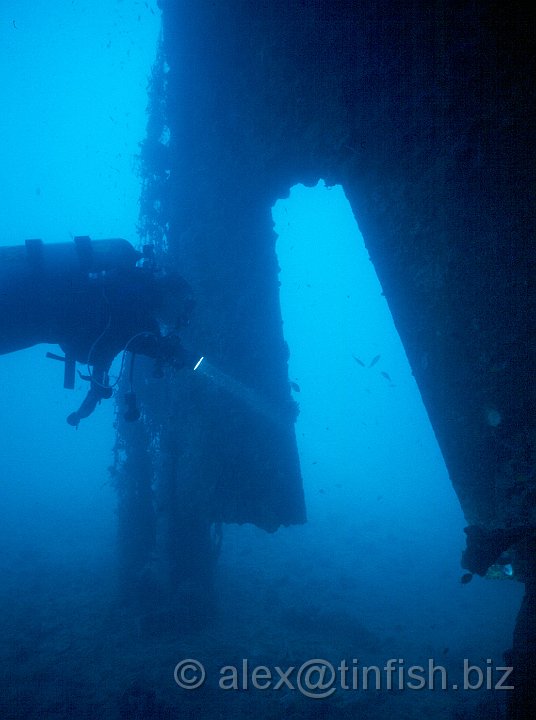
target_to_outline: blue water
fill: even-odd
[[[218,616],[207,630],[186,638],[148,636],[116,602],[115,495],[107,481],[114,440],[112,403],[105,404],[76,432],[65,423],[65,416],[78,405],[85,391],[81,383],[73,393],[62,389],[61,367],[44,358],[46,346],[0,358],[0,413],[3,471],[0,492],[2,687],[0,706],[4,718],[252,717],[418,717],[464,717],[465,709],[486,702],[490,694],[417,692],[368,694],[340,690],[322,705],[288,689],[255,694],[224,692],[212,676],[202,694],[182,692],[173,680],[173,668],[182,658],[197,657],[211,668],[248,660],[255,665],[299,665],[313,658],[384,665],[389,657],[424,666],[431,657],[458,677],[465,657],[485,668],[488,657],[496,666],[509,643],[523,588],[510,581],[459,583],[464,520],[373,268],[341,187],[325,188],[322,182],[315,188],[296,187],[273,208],[279,260],[284,333],[291,352],[289,372],[301,410],[296,427],[309,519],[307,525],[287,528],[270,535],[249,526],[227,528],[217,573]],[[136,239],[139,187],[135,160],[145,127],[146,84],[160,29],[156,2],[55,1],[3,2],[0,8],[0,74],[2,94],[0,121],[1,245],[21,244],[28,236],[63,242],[78,234]],[[146,706],[127,704],[138,686]]]

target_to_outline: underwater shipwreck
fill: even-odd
[[[516,679],[510,717],[521,717],[534,702],[535,607],[535,456],[534,317],[534,147],[533,28],[521,7],[468,3],[408,3],[403,9],[370,2],[188,3],[163,2],[163,39],[152,79],[151,115],[144,147],[143,229],[162,261],[178,268],[194,289],[197,303],[186,341],[193,347],[202,347],[215,364],[263,397],[274,412],[252,414],[222,388],[204,389],[192,377],[172,382],[172,399],[148,398],[144,424],[119,427],[121,510],[125,520],[124,551],[134,567],[148,545],[165,543],[170,584],[195,577],[209,583],[214,541],[209,527],[222,523],[252,523],[271,531],[282,525],[306,521],[293,429],[294,418],[286,368],[287,354],[279,319],[277,266],[270,208],[297,183],[342,185],[361,228],[469,526],[465,569],[484,575],[505,551],[526,592],[516,627],[511,658]],[[156,486],[166,511],[154,512],[144,499],[155,478],[144,457],[156,441],[161,455]],[[128,537],[131,514],[144,517],[145,536]]]

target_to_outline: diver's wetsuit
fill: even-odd
[[[26,241],[26,246],[0,248],[0,354],[43,343],[59,344],[65,354],[66,387],[73,387],[75,361],[90,366],[90,390],[78,411],[69,415],[68,422],[75,426],[92,412],[99,401],[112,395],[108,382],[108,372],[115,357],[125,349],[180,367],[187,362],[188,357],[175,335],[162,336],[157,318],[171,295],[177,306],[190,293],[185,281],[156,273],[152,263],[139,264],[143,257],[126,240],[118,239],[92,241],[87,237],[77,237],[73,243],[45,245],[39,240]],[[173,316],[173,326],[180,325],[184,318]]]

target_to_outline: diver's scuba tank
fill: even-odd
[[[44,244],[40,239],[26,240],[25,245],[0,248],[0,355],[42,343],[62,344],[77,322],[74,313],[76,306],[91,299],[91,285],[106,280],[106,276],[133,271],[143,256],[127,240],[121,239],[92,240],[86,236],[75,237],[73,243]]]

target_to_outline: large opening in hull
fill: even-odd
[[[381,515],[400,518],[401,513],[419,526],[430,515],[447,511],[457,532],[462,531],[464,521],[394,321],[350,206],[340,186],[328,187],[321,180],[315,188],[295,186],[287,199],[281,200],[273,208],[281,282],[280,297],[285,339],[290,347],[289,374],[300,409],[297,427],[297,436],[313,511],[321,494],[323,508],[331,496],[348,495],[348,499],[381,506]]]

